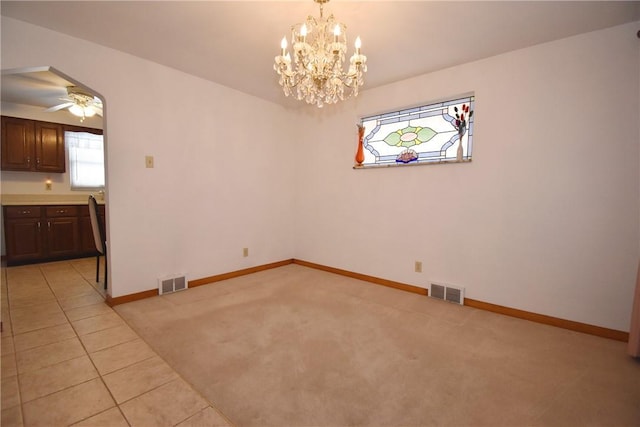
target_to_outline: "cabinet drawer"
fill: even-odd
[[[46,217],[48,218],[78,216],[78,206],[51,206],[46,208]]]
[[[6,218],[41,218],[41,206],[7,206],[5,208]]]

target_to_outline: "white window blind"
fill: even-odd
[[[67,131],[65,134],[65,141],[69,152],[70,180],[72,190],[97,189],[103,189],[105,185],[104,156],[103,136],[85,132],[73,132]]]

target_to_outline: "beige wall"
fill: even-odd
[[[360,97],[330,109],[291,111],[151,62],[3,17],[2,24],[2,68],[51,65],[101,93],[106,99],[107,175],[113,297],[156,287],[156,277],[183,271],[196,278],[293,257],[425,287],[432,280],[464,286],[470,298],[620,330],[628,330],[631,300],[639,252],[640,130],[633,117],[639,117],[640,70],[636,23],[565,39],[362,92]],[[473,163],[374,170],[352,170],[357,120],[362,116],[473,91],[477,94]],[[155,155],[156,169],[144,169],[144,155]],[[413,273],[414,260],[423,261],[423,274]],[[241,258],[241,247],[250,247],[250,258]]]
[[[47,65],[52,66],[101,94],[105,102],[105,138],[107,150],[107,205],[111,292],[113,297],[157,288],[157,278],[177,273],[186,273],[188,278],[199,278],[293,257],[292,204],[293,196],[290,139],[294,132],[282,108],[216,84],[110,49],[2,16],[2,69]],[[145,155],[155,156],[155,169],[145,169]],[[242,247],[249,247],[250,257],[242,258]],[[260,141],[248,152],[248,141]]]
[[[465,287],[469,298],[619,330],[628,330],[638,257],[639,227],[639,107],[640,65],[636,23],[532,47],[363,92],[354,107],[326,118],[300,155],[308,161],[298,170],[296,258],[424,287],[432,280]],[[476,99],[473,163],[366,170],[351,170],[356,137],[355,122],[363,116],[474,91]],[[423,274],[413,272],[415,260],[423,262]]]

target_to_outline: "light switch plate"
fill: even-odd
[[[145,159],[146,168],[154,168],[154,160],[153,156],[146,156]]]

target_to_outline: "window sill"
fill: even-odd
[[[473,159],[465,159],[461,161],[453,160],[445,160],[428,162],[414,163],[393,163],[385,164],[363,165],[354,165],[352,169],[369,169],[388,168],[401,167],[422,166],[433,165],[448,164],[467,163],[471,163]]]

